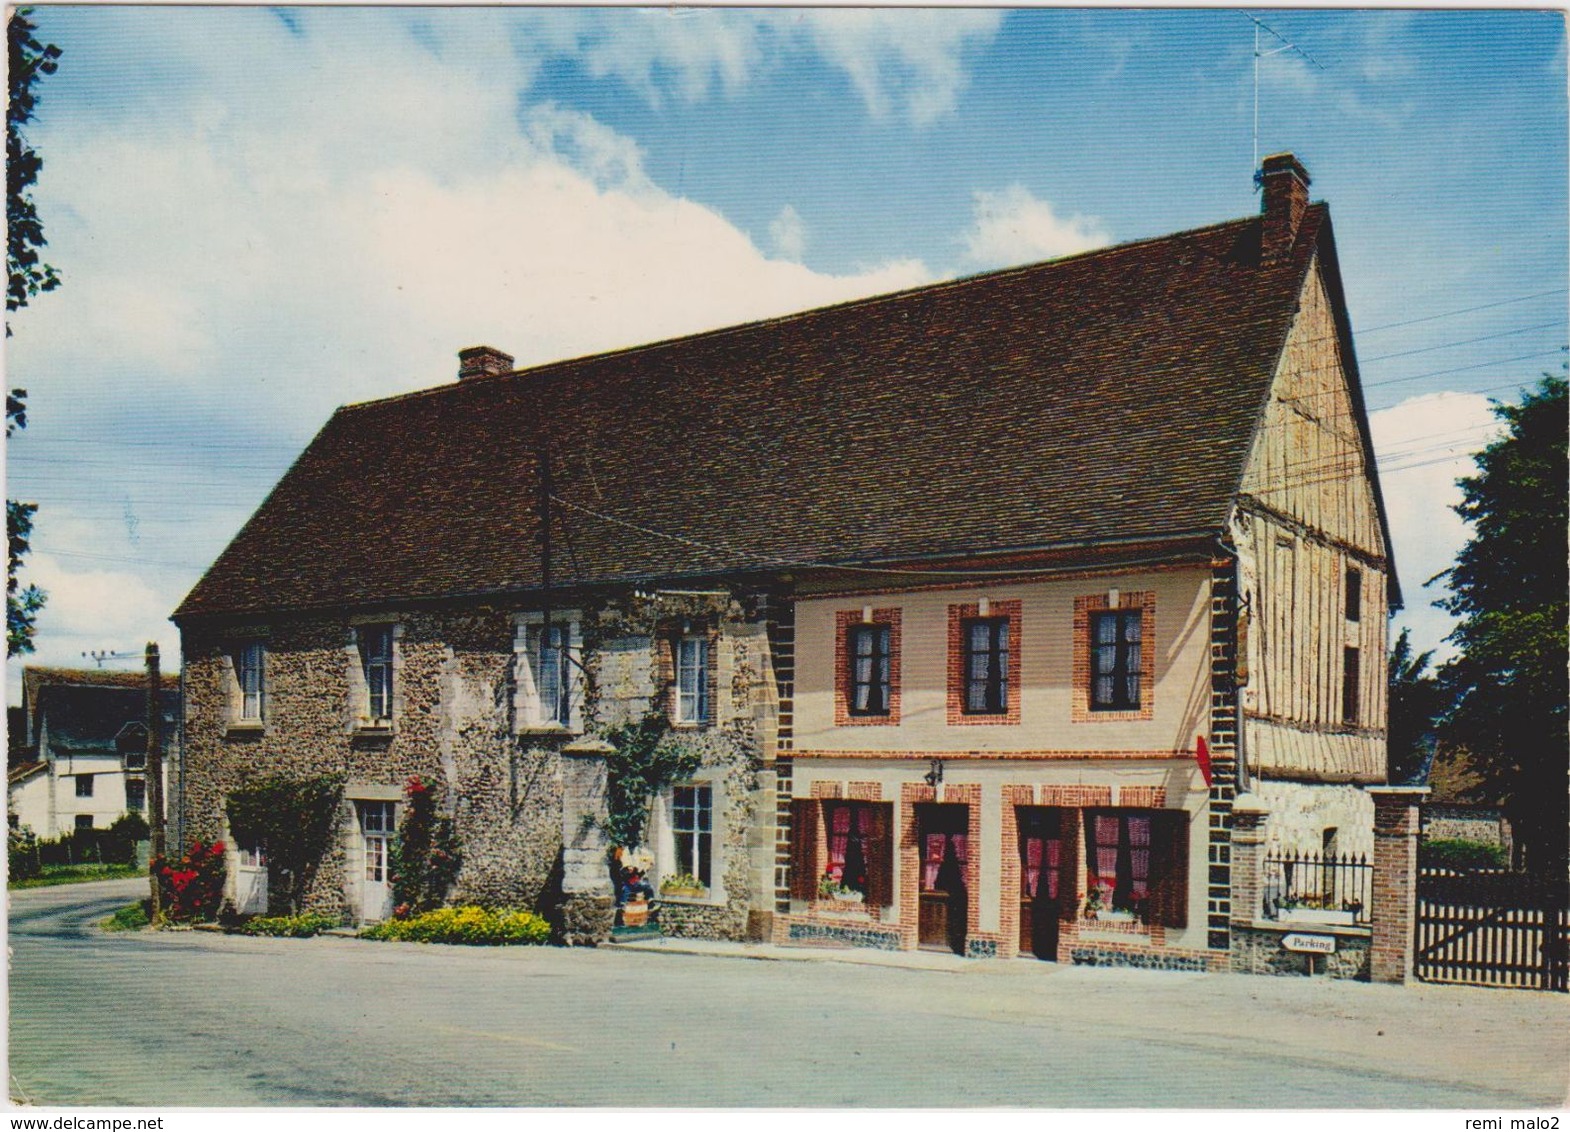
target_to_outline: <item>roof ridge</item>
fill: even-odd
[[[824,314],[874,306],[923,294],[938,294],[984,281],[1005,279],[1056,268],[1095,257],[1134,250],[1152,244],[1177,241],[1212,234],[1225,228],[1258,222],[1259,213],[1156,236],[1145,237],[1054,258],[959,276],[772,316],[616,348],[551,360],[497,374],[489,374],[338,406],[337,412],[369,409],[516,378],[554,376],[550,371],[639,354],[676,345],[714,339],[754,329],[773,327]]]

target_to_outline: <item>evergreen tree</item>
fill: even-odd
[[[1547,376],[1517,404],[1496,404],[1494,413],[1509,426],[1507,433],[1477,457],[1478,472],[1459,481],[1465,497],[1455,510],[1472,525],[1472,536],[1446,574],[1452,595],[1440,605],[1462,619],[1449,638],[1462,653],[1439,673],[1454,706],[1444,725],[1444,739],[1468,750],[1488,794],[1506,808],[1530,868],[1563,874],[1567,855],[1567,702],[1570,698],[1567,646],[1567,399],[1565,378]]]

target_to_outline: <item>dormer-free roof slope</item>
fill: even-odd
[[[567,361],[339,409],[177,611],[175,619],[522,592],[540,587],[541,458],[551,477],[555,584],[599,584],[967,554],[1202,537],[1222,534],[1314,251],[1330,239],[1327,207],[1308,206],[1287,254],[1261,257],[1259,217],[604,355]]]

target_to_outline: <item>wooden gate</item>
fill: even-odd
[[[1418,876],[1415,974],[1424,981],[1562,991],[1570,990],[1570,905],[1565,882],[1501,870],[1461,870],[1421,868]]]

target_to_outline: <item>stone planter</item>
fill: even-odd
[[[1340,910],[1305,908],[1281,908],[1278,913],[1278,922],[1288,923],[1353,926],[1356,920],[1356,912]]]
[[[707,889],[701,888],[677,887],[662,887],[660,896],[679,899],[704,899],[707,895]]]

